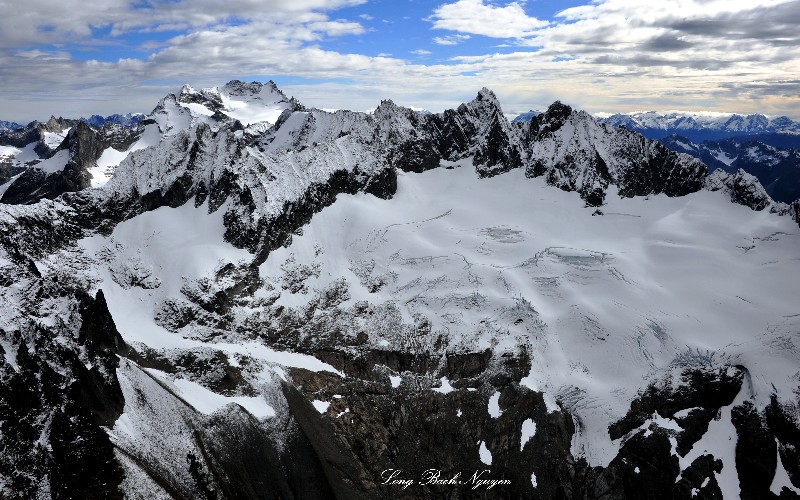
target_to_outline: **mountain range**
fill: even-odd
[[[771,146],[758,140],[746,138],[730,139],[718,141],[704,141],[699,144],[692,143],[689,139],[678,135],[671,135],[659,141],[673,151],[687,153],[699,159],[711,168],[719,168],[732,174],[741,169],[755,176],[764,187],[768,194],[775,200],[787,202],[800,198],[800,151],[796,148],[784,148]]]
[[[508,122],[493,91],[481,89],[473,100],[441,113],[418,112],[385,100],[371,113],[309,109],[273,84],[233,81],[217,89],[184,88],[166,96],[135,127],[57,120],[0,134],[5,181],[0,188],[0,423],[0,496],[7,498],[581,498],[797,498],[800,493],[800,318],[795,298],[800,294],[800,201],[775,202],[756,177],[741,170],[713,170],[697,158],[558,102],[526,122]]]
[[[786,116],[768,117],[762,114],[739,115],[734,113],[698,112],[673,112],[663,113],[650,111],[646,112],[622,113],[599,116],[597,122],[609,124],[616,127],[623,126],[630,130],[636,131],[649,138],[658,140],[668,136],[677,134],[699,143],[708,140],[716,141],[724,139],[749,137],[762,140],[768,138],[775,142],[774,146],[800,146],[800,123]],[[528,121],[541,112],[532,110],[517,116],[513,121],[518,122]]]

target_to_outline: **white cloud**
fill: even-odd
[[[458,44],[471,38],[471,35],[465,35],[457,34],[455,35],[451,35],[440,37],[434,37],[433,41],[437,44],[441,45],[450,46],[458,45]]]
[[[87,38],[98,28],[109,28],[113,37],[133,31],[150,31],[208,27],[234,19],[252,20],[269,19],[273,16],[285,14],[301,14],[314,11],[323,11],[362,4],[367,0],[274,0],[153,0],[139,7],[127,0],[104,0],[100,2],[86,2],[82,0],[26,0],[24,7],[5,5],[11,2],[0,3],[0,47],[18,47],[33,44],[69,42]]]
[[[548,22],[527,16],[521,2],[512,2],[502,7],[486,4],[481,0],[459,0],[453,3],[442,5],[435,10],[431,16],[434,28],[447,30],[476,35],[481,35],[494,38],[523,38],[531,36],[539,29],[548,25]]]
[[[150,56],[109,62],[76,60],[63,48],[41,44],[14,45],[18,39],[4,29],[13,23],[0,14],[0,39],[10,50],[0,51],[0,118],[23,121],[55,115],[74,116],[150,110],[160,97],[187,82],[199,87],[222,84],[231,79],[256,75],[282,83],[286,77],[302,77],[327,83],[296,84],[285,89],[308,105],[346,109],[369,109],[386,97],[399,103],[437,111],[469,99],[484,85],[494,89],[507,112],[512,113],[545,107],[557,98],[588,111],[630,111],[638,109],[690,109],[787,114],[800,118],[800,12],[797,1],[670,0],[648,5],[632,0],[598,0],[583,7],[566,10],[550,25],[520,30],[526,37],[505,39],[503,53],[468,53],[444,64],[432,64],[429,50],[393,45],[370,48],[408,55],[407,60],[384,53],[375,57],[326,49],[330,37],[359,35],[366,31],[358,22],[336,20],[314,6],[344,5],[345,0],[297,0],[307,9],[288,12],[275,7],[280,1],[232,0],[241,13],[229,24],[221,2],[199,0],[183,20],[194,26],[182,35],[149,46]],[[166,2],[146,13],[133,13],[124,28],[119,16],[102,6],[90,5],[71,22],[70,13],[49,2],[56,12],[35,22],[19,18],[19,24],[42,25],[45,18],[57,24],[44,35],[92,42],[79,26],[113,25],[121,29],[158,29],[148,19],[181,23],[181,19]],[[501,25],[497,17],[514,4],[470,2],[491,10],[492,24]],[[437,37],[434,41],[459,41],[475,33],[465,31]],[[29,0],[40,7],[44,0]],[[60,2],[77,9],[70,0]],[[263,13],[262,5],[274,7]]]

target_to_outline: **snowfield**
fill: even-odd
[[[472,168],[458,165],[417,174],[400,174],[395,198],[386,201],[366,194],[340,195],[335,203],[316,215],[288,247],[275,250],[258,270],[268,284],[279,280],[289,266],[315,268],[301,291],[282,290],[272,307],[301,308],[319,291],[344,278],[351,297],[338,305],[344,309],[362,300],[393,305],[406,323],[421,315],[430,321],[433,330],[448,332],[451,349],[513,351],[524,345],[532,352],[533,366],[523,382],[551,400],[561,400],[581,423],[572,451],[595,465],[606,465],[617,454],[621,442],[608,439],[608,425],[624,416],[633,397],[652,380],[695,364],[740,364],[749,369],[748,396],[763,407],[772,393],[792,398],[800,356],[796,331],[800,320],[799,231],[790,219],[731,204],[722,193],[704,191],[683,197],[609,198],[600,217],[575,194],[557,190],[517,170],[489,179],[480,179]],[[222,209],[212,214],[187,204],[179,208],[159,208],[118,225],[110,237],[93,236],[79,244],[92,253],[111,248],[112,267],[127,264],[159,279],[159,285],[151,289],[120,286],[106,267],[97,286],[104,290],[110,310],[125,340],[159,349],[209,347],[233,354],[236,344],[199,341],[188,328],[182,336],[157,325],[153,314],[165,299],[180,296],[181,286],[229,263],[242,263],[253,257],[223,241]],[[272,356],[249,349],[247,354],[268,363],[337,372],[314,359],[293,361],[290,354]],[[405,338],[387,329],[383,338],[370,340],[378,347],[402,348]],[[183,385],[188,402],[204,411],[210,403],[196,388]],[[368,282],[382,276],[384,286],[375,293]]]
[[[464,167],[400,175],[396,197],[386,202],[367,195],[340,195],[337,202],[317,215],[290,247],[273,252],[261,269],[265,276],[279,276],[281,265],[291,258],[298,265],[320,265],[319,277],[308,279],[308,289],[322,289],[341,276],[350,284],[351,300],[392,301],[408,321],[420,313],[432,321],[434,330],[448,330],[451,344],[468,349],[491,347],[500,352],[525,344],[532,349],[534,363],[524,383],[566,403],[584,425],[572,450],[596,465],[606,465],[620,446],[608,440],[607,425],[625,415],[631,400],[651,379],[695,363],[739,363],[750,369],[752,396],[763,408],[775,390],[780,397],[793,398],[800,356],[797,333],[800,315],[799,231],[791,220],[733,205],[720,193],[701,192],[683,197],[607,198],[603,216],[593,216],[575,193],[566,193],[514,171],[489,179],[479,179],[473,170]],[[350,269],[364,261],[375,262],[370,276],[390,275],[386,288],[372,295]],[[292,307],[310,299],[308,294],[282,294],[276,303]]]

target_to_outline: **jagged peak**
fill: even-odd
[[[418,113],[412,109],[396,104],[393,100],[389,99],[385,99],[380,102],[378,107],[372,112],[373,116],[378,117],[383,117],[400,113],[406,114],[413,113]]]
[[[756,177],[739,168],[734,174],[729,174],[721,169],[717,169],[706,177],[705,188],[710,191],[721,191],[725,192],[729,195],[732,202],[747,206],[754,210],[759,211],[769,207],[775,207],[777,204],[769,195]]]
[[[534,138],[558,131],[570,118],[574,113],[572,107],[557,100],[549,106],[545,112],[532,118],[529,124],[530,135]]]
[[[494,92],[490,89],[486,87],[482,87],[479,91],[477,95],[478,100],[479,99],[488,99],[497,100],[497,98]]]
[[[494,92],[486,87],[482,87],[474,99],[467,104],[468,107],[480,106],[482,109],[487,107],[502,114],[502,108]]]
[[[568,105],[561,102],[560,100],[557,100],[551,104],[546,111],[545,114],[549,116],[568,116],[572,113],[573,109],[572,107]]]
[[[485,120],[497,120],[502,122],[507,120],[504,115],[500,104],[494,92],[484,86],[478,93],[474,99],[466,103],[461,104],[457,109],[457,113],[471,115],[480,121]],[[446,114],[451,111],[448,110],[444,112]]]
[[[277,96],[281,100],[289,101],[289,99],[278,87],[274,81],[270,80],[266,83],[256,81],[246,82],[236,79],[230,81],[221,88],[221,93],[232,96],[243,97],[263,97],[271,95]]]
[[[57,118],[52,114],[48,121],[41,125],[44,130],[48,132],[55,132],[57,133],[63,131],[64,127],[62,121],[64,120],[61,118]]]

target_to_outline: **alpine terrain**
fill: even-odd
[[[310,109],[269,84],[233,81],[217,89],[184,88],[165,97],[143,118],[36,122],[0,132],[0,498],[263,499],[491,498],[592,499],[800,499],[800,201],[775,202],[756,177],[740,169],[712,170],[701,160],[557,102],[528,121],[510,123],[492,91],[483,88],[472,101],[438,114],[418,112],[384,100],[372,113]]]

